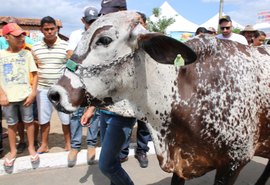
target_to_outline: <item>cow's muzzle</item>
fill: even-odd
[[[52,90],[50,89],[48,93],[48,98],[56,109],[61,112],[63,112],[69,114],[73,112],[74,111],[70,111],[66,109],[61,105],[60,101],[61,97],[59,92],[57,91]]]

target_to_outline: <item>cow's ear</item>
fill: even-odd
[[[190,48],[181,42],[177,40],[159,33],[147,33],[139,35],[138,39],[138,43],[139,47],[143,49],[155,60],[160,63],[167,64],[174,64],[174,60],[179,53],[183,58],[185,62],[185,64],[190,64],[194,62],[197,58],[197,57],[194,51]]]

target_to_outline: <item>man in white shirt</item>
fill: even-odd
[[[84,24],[84,28],[83,29],[79,29],[72,32],[70,36],[68,46],[67,56],[69,59],[75,49],[77,45],[81,39],[83,34],[98,17],[98,10],[94,7],[89,6],[84,9],[84,17],[81,18],[82,23]]]
[[[232,31],[233,27],[231,19],[229,16],[222,16],[219,21],[220,31],[221,29],[221,34],[218,34],[216,37],[220,39],[225,39],[235,41],[245,45],[248,45],[248,43],[245,37],[239,34],[233,33]]]

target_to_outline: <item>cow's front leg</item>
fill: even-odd
[[[185,184],[185,180],[177,175],[178,174],[174,173],[173,174],[171,182],[171,185],[184,185]]]
[[[236,169],[233,169],[231,165],[227,166],[225,166],[219,169],[217,169],[214,185],[233,185],[237,178],[240,172],[244,165],[240,166]]]
[[[258,180],[255,185],[265,185],[270,175],[270,160],[269,160],[262,174]]]

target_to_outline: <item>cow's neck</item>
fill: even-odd
[[[160,64],[153,60],[147,55],[140,55],[140,61],[136,61],[135,74],[135,78],[133,88],[128,91],[128,93],[126,89],[122,94],[120,89],[118,92],[120,93],[113,99],[117,102],[114,105],[109,107],[112,111],[124,116],[135,117],[139,119],[146,120],[153,125],[153,129],[159,128],[164,121],[168,121],[171,110],[171,104],[174,100],[175,91],[172,91],[177,89],[175,81],[177,78],[178,70],[172,65],[168,65]]]

